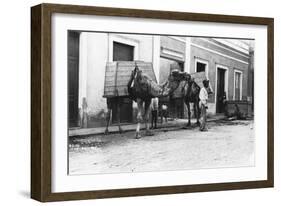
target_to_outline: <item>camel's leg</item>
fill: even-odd
[[[199,127],[200,123],[199,121],[200,115],[200,110],[199,105],[199,101],[197,101],[194,103],[196,110],[196,116],[197,122],[196,123]]]
[[[110,109],[109,107],[108,110],[106,114],[106,125],[105,134],[107,135],[109,131],[108,130],[109,125],[111,117],[112,111],[111,107]]]
[[[197,106],[197,102],[194,102],[193,106],[194,110],[194,115],[197,120],[196,124],[198,125],[199,124],[198,113],[199,111]]]
[[[148,123],[149,122],[149,118],[150,110],[151,99],[150,99],[146,101],[145,100],[145,105],[144,118],[146,131],[146,135],[148,136],[152,136],[154,134],[150,131]]]
[[[163,109],[159,110],[160,112],[161,117],[160,115],[161,118],[161,124],[163,124],[163,110],[161,110]]]
[[[188,111],[188,121],[187,126],[190,126],[191,124],[191,114],[190,107],[190,103],[187,101],[186,103]]]
[[[121,100],[119,97],[118,99],[117,102],[118,100],[117,105],[117,119],[118,123],[119,133],[122,133],[123,131],[120,124],[120,117],[121,113],[120,110],[121,104]]]
[[[138,99],[137,100],[137,112],[138,110],[137,115],[137,122],[136,135],[136,139],[142,138],[141,137],[140,133],[140,129],[142,118],[142,112],[143,104],[142,100]]]

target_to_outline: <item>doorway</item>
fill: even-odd
[[[166,104],[168,103],[169,117],[176,118],[184,118],[184,104],[181,93],[181,88],[179,88],[173,93],[174,94],[169,96],[170,100],[169,102],[166,98],[160,98],[159,101],[159,105]],[[169,59],[164,57],[160,57],[160,64],[159,79],[160,84],[162,84],[167,81],[168,78],[172,71],[175,70],[184,71],[184,62],[178,61],[179,60]]]
[[[225,107],[224,103],[226,99],[226,95],[227,90],[226,85],[226,74],[227,70],[225,68],[217,67],[217,85],[216,102],[216,113],[223,113],[225,109]]]
[[[78,32],[70,31],[69,30],[68,35],[67,53],[68,69],[68,121],[69,127],[78,127],[79,112],[78,107],[78,103],[79,81],[79,38],[80,34]]]

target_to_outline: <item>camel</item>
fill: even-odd
[[[148,124],[150,108],[151,99],[155,97],[166,96],[169,94],[167,92],[165,93],[162,86],[153,81],[150,77],[145,74],[139,69],[137,64],[132,72],[129,80],[127,86],[129,97],[137,103],[137,121],[136,138],[141,138],[140,131],[140,124],[144,118],[146,130],[146,136],[150,136],[154,134],[149,130]],[[107,108],[108,110],[106,114],[106,125],[105,134],[108,134],[109,130],[108,129],[112,115],[112,111],[115,103],[117,110],[117,124],[119,129],[119,133],[122,133],[123,131],[120,124],[120,107],[122,103],[121,97],[117,97],[113,98],[107,98]]]
[[[193,103],[194,109],[194,114],[197,120],[197,124],[199,124],[200,113],[199,102],[199,96],[200,88],[196,82],[192,79],[190,74],[188,74],[185,72],[179,72],[178,70],[174,70],[169,77],[167,83],[166,83],[169,88],[174,91],[178,89],[178,88],[181,89],[181,94],[188,111],[188,121],[187,126],[191,126],[191,116],[190,103]]]
[[[191,75],[185,72],[181,72],[177,70],[174,70],[170,75],[167,82],[166,81],[167,86],[166,86],[169,90],[170,95],[172,93],[179,88],[180,90],[181,88],[182,97],[187,107],[188,113],[188,122],[186,126],[190,126],[191,124],[191,116],[190,103],[193,103],[194,110],[194,114],[196,118],[196,125],[200,125],[199,121],[200,115],[200,109],[199,104],[200,98],[199,100],[200,87],[191,77]],[[211,87],[207,88],[209,94],[213,93],[212,92],[210,88]]]
[[[129,95],[137,104],[138,111],[137,118],[136,138],[140,138],[140,124],[143,119],[145,123],[146,135],[153,135],[149,129],[148,124],[149,114],[149,110],[152,98],[157,97],[163,97],[168,96],[175,92],[178,88],[182,90],[182,98],[183,98],[188,110],[188,121],[187,126],[191,126],[191,120],[190,103],[194,103],[194,111],[197,121],[197,125],[199,125],[200,112],[199,103],[199,96],[200,88],[198,84],[191,78],[191,75],[184,72],[180,72],[177,70],[175,70],[169,75],[168,80],[161,85],[159,85],[152,81],[147,75],[143,74],[141,70],[136,66],[132,73],[129,81],[127,86]],[[207,92],[211,93],[210,87]]]
[[[153,134],[150,130],[148,125],[149,115],[150,109],[151,99],[157,97],[168,96],[169,92],[168,88],[158,84],[152,80],[138,68],[137,64],[134,70],[132,71],[130,79],[127,85],[128,89],[129,96],[137,103],[137,118],[136,139],[137,139],[141,138],[140,131],[140,127],[142,120],[144,120],[146,132],[144,133],[148,136],[154,135]]]
[[[171,95],[175,90],[181,87],[182,91],[182,96],[187,107],[188,111],[188,122],[187,126],[190,126],[190,120],[191,116],[190,107],[190,102],[194,103],[194,109],[195,115],[197,119],[197,124],[199,124],[200,111],[199,106],[199,96],[200,88],[196,82],[191,79],[191,75],[185,72],[173,71],[169,76],[168,80],[161,85],[159,85],[155,82],[149,77],[140,70],[136,64],[134,71],[133,69],[129,80],[127,86],[129,97],[137,103],[137,120],[136,137],[137,139],[141,138],[140,131],[141,122],[144,120],[146,132],[144,133],[148,136],[154,135],[149,128],[148,124],[149,116],[150,109],[151,99],[157,97],[163,97]],[[109,100],[107,103],[109,111],[107,117],[107,124],[106,128],[105,133],[108,133],[108,127],[110,119],[112,108],[112,104],[115,104]],[[119,131],[121,134],[122,130],[120,124],[120,113],[119,108],[117,112],[118,120]],[[117,101],[118,109],[121,102]]]

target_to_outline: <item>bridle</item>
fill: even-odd
[[[134,86],[136,77],[137,77],[139,69],[137,65],[136,63],[136,65],[132,75],[133,76],[131,80],[130,88],[132,88]]]

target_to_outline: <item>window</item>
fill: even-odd
[[[133,61],[134,59],[134,46],[129,46],[131,45],[124,44],[117,42],[114,41],[113,44],[113,61]]]
[[[199,62],[197,62],[196,65],[196,72],[206,72],[206,64]]]
[[[234,100],[242,100],[242,73],[241,71],[235,70],[234,73]]]
[[[205,72],[206,78],[209,79],[208,76],[208,61],[201,59],[202,58],[195,57],[195,72]]]
[[[132,38],[129,36],[124,34],[124,35],[109,34],[109,57],[109,61],[118,61],[115,59],[129,59],[127,58],[132,59],[131,55],[133,56],[133,60],[131,61],[139,60],[139,40]],[[114,48],[116,51],[116,49],[120,51],[122,50],[122,52],[114,52]],[[114,58],[114,54],[118,56],[115,56]],[[124,55],[123,53],[124,51]]]

